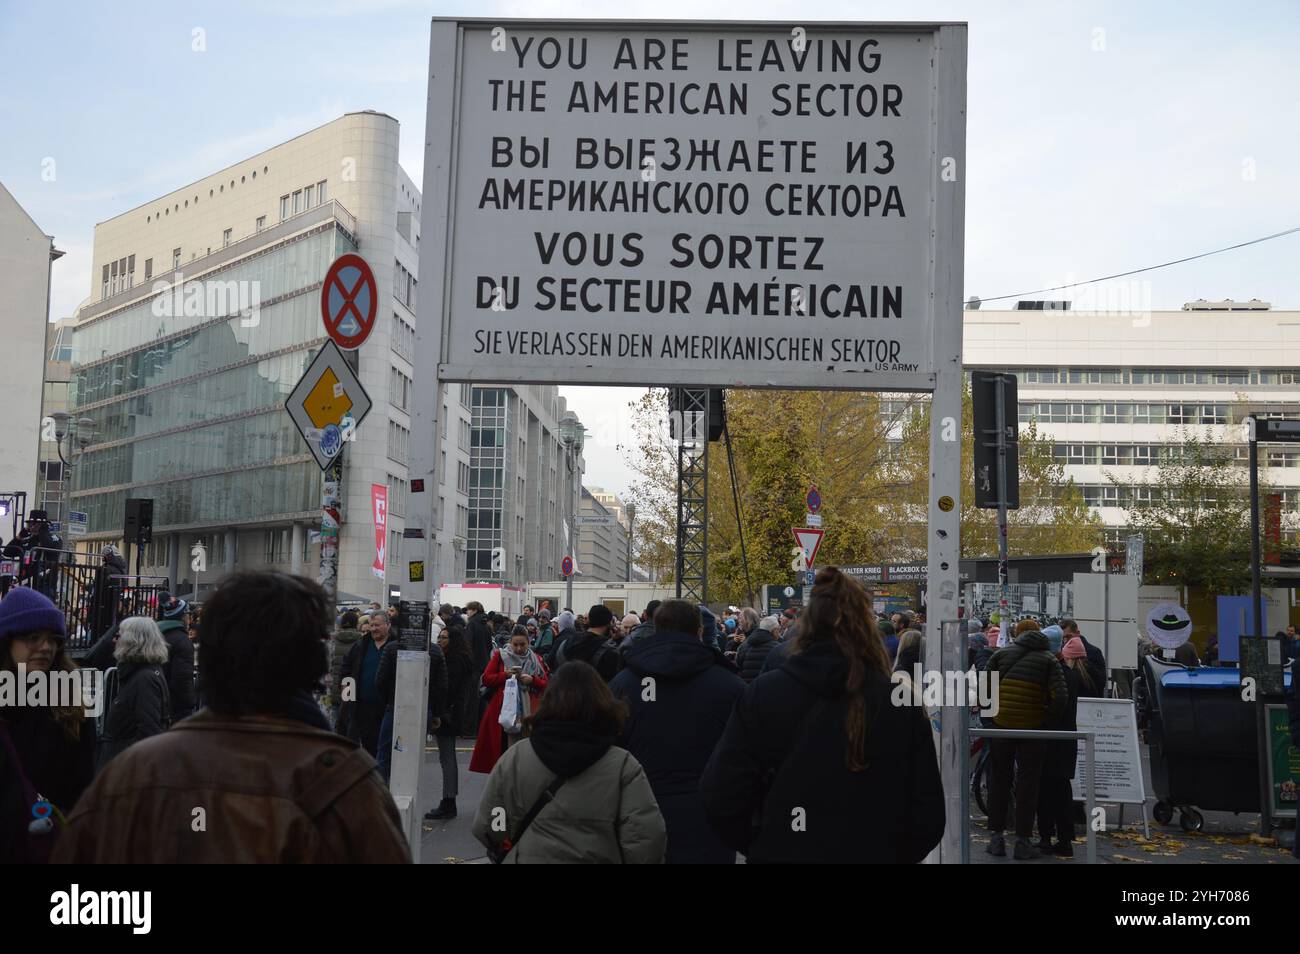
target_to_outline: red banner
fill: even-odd
[[[1269,493],[1264,495],[1263,520],[1264,551],[1263,556],[1263,563],[1276,565],[1281,563],[1282,535],[1282,493]]]
[[[385,563],[387,532],[388,488],[384,485],[372,484],[372,510],[374,518],[376,549],[376,556],[372,569],[376,576],[383,579],[385,574]]]

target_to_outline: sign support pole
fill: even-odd
[[[942,672],[942,621],[958,619],[958,589],[960,550],[963,373],[962,358],[963,257],[959,252],[953,256],[937,254],[934,260],[934,348],[935,388],[931,399],[928,507],[928,557],[925,656],[926,670]],[[936,171],[933,227],[939,235],[964,235],[967,56],[967,26],[947,24],[937,29],[934,54],[937,104],[936,170],[947,166],[958,171],[951,178]],[[963,697],[959,704],[942,707],[938,758],[945,796],[945,835],[927,861],[960,864],[963,858],[961,843],[969,825],[969,814],[962,793],[970,782],[963,771],[969,710]]]
[[[456,23],[434,20],[430,32],[430,81],[425,130],[422,232],[419,253],[419,274],[423,284],[417,307],[410,462],[408,468],[410,488],[406,529],[419,535],[403,539],[402,567],[393,575],[400,581],[401,599],[437,605],[434,584],[440,575],[434,565],[437,514],[435,506],[438,484],[440,374],[447,303],[449,196],[453,173],[453,139],[440,118],[452,115],[459,60]],[[419,862],[421,851],[421,783],[424,765],[425,735],[419,731],[414,742],[394,751],[390,786],[410,844],[413,861]],[[423,725],[425,701],[408,697],[405,705],[395,712],[395,725],[415,725],[414,717],[404,710],[410,706],[420,707],[419,724]],[[405,675],[399,652],[398,683],[414,684],[420,678]]]
[[[337,586],[339,546],[341,529],[342,451],[322,474],[321,511],[321,539],[318,581],[325,590],[332,608],[337,605]]]
[[[999,375],[996,381],[995,408],[997,436],[997,476],[998,508],[997,515],[999,546],[999,560],[998,564],[1000,645],[1010,642],[1009,621],[1009,577],[1007,452],[1006,426],[1004,398],[1006,387],[1005,377]]]

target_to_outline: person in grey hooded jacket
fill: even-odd
[[[646,775],[635,756],[614,744],[628,713],[626,707],[615,700],[599,673],[588,664],[577,659],[564,665],[552,676],[535,714],[526,720],[530,735],[509,747],[493,767],[472,826],[473,835],[504,863],[662,863],[666,851],[665,825]],[[538,810],[527,828],[521,824],[535,806]],[[505,819],[504,832],[496,822]]]

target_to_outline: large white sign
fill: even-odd
[[[962,234],[943,226],[945,190],[959,203],[960,156],[940,154],[943,132],[964,122],[964,37],[941,50],[941,27],[930,25],[569,23],[461,21],[455,96],[435,95],[449,74],[435,63],[430,81],[430,138],[451,137],[450,185],[447,240],[441,379],[642,385],[724,383],[752,387],[934,389],[937,273],[962,260]],[[960,310],[946,308],[938,319],[960,326]]]
[[[1104,698],[1079,698],[1077,708],[1077,729],[1095,731],[1095,766],[1096,776],[1095,801],[1103,803],[1145,804],[1144,780],[1136,727],[1135,709],[1132,700]],[[1074,799],[1083,800],[1082,782],[1085,771],[1085,743],[1080,739],[1072,787]]]

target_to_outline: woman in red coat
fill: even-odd
[[[482,683],[491,689],[492,693],[480,724],[469,768],[471,772],[490,773],[503,752],[508,746],[522,737],[522,726],[517,733],[508,733],[499,723],[505,684],[512,675],[517,679],[522,700],[520,722],[534,711],[537,701],[546,688],[548,675],[545,665],[529,645],[526,627],[516,626],[507,647],[494,651],[482,677]]]

